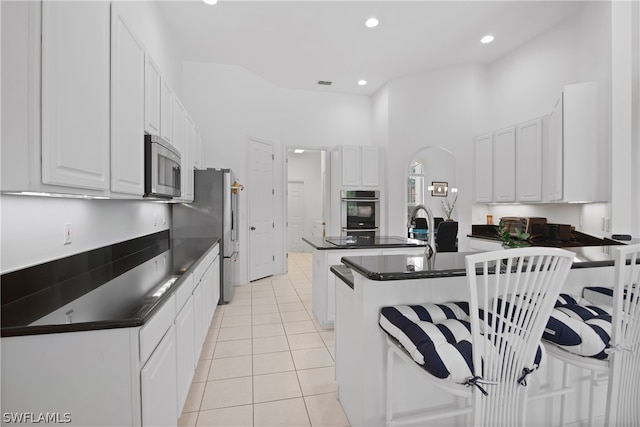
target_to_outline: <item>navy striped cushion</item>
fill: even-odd
[[[453,302],[444,304],[402,305],[383,307],[381,311],[379,323],[382,329],[398,341],[410,355],[415,362],[423,366],[426,371],[438,378],[458,383],[464,383],[468,378],[473,376],[472,352],[468,302]],[[543,358],[543,348],[539,347],[534,363],[537,367]]]
[[[604,351],[609,345],[611,330],[611,307],[595,305],[580,297],[561,293],[545,329],[543,336],[544,339],[574,354],[599,359],[607,359],[608,355]]]
[[[613,306],[613,287],[599,287],[585,287],[583,290],[583,298],[592,303],[598,305],[604,305]]]

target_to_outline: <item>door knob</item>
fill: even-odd
[[[250,230],[252,230],[252,231],[256,229],[253,225],[252,227],[251,225]]]

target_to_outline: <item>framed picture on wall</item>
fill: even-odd
[[[446,182],[432,182],[432,186],[431,195],[435,197],[446,197],[448,194],[448,183]]]

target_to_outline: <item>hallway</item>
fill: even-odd
[[[334,330],[322,329],[312,313],[311,253],[289,253],[289,273],[259,280],[237,288],[232,302],[225,306],[218,306],[212,321],[188,397],[178,426],[349,426],[348,421],[336,397],[337,389],[334,379]]]

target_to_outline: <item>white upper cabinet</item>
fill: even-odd
[[[182,198],[188,201],[192,201],[194,196],[194,162],[196,143],[196,135],[195,124],[189,115],[185,113],[184,130],[185,133],[184,146],[182,153],[182,186],[183,196]]]
[[[144,48],[136,38],[114,4],[112,8],[111,53],[111,190],[113,192],[142,196],[144,192],[144,124],[145,120],[144,77],[145,55]]]
[[[563,134],[562,112],[563,104],[561,96],[556,103],[551,113],[548,118],[548,135],[545,141],[543,153],[544,159],[545,183],[544,181],[545,199],[548,201],[560,201],[563,197],[563,179],[562,175],[563,169],[563,146],[562,142]]]
[[[379,186],[379,151],[377,147],[361,147],[361,184],[364,186]]]
[[[380,170],[379,161],[379,149],[376,147],[340,146],[338,149],[339,154],[338,159],[340,163],[340,177],[339,181],[343,187],[378,187]]]
[[[478,203],[488,203],[493,201],[493,134],[490,133],[478,136],[474,139],[474,144],[475,190],[475,201]]]
[[[90,189],[105,190],[109,188],[110,104],[110,2],[54,2],[44,1],[42,7],[42,183]]]
[[[516,169],[517,201],[522,202],[540,202],[542,199],[542,155],[543,133],[543,123],[542,119],[537,119],[520,124],[516,126]]]
[[[151,135],[160,135],[161,127],[161,75],[158,68],[148,53],[145,56],[145,120],[144,122],[145,132]]]
[[[516,164],[515,160],[515,127],[510,127],[495,132],[493,138],[493,194],[495,202],[515,202],[515,168]]]
[[[196,130],[195,143],[195,148],[194,169],[205,169],[204,158],[204,141],[200,132]]]
[[[160,136],[168,142],[173,144],[174,128],[174,119],[175,97],[171,88],[166,79],[161,79],[161,98],[160,103],[161,109],[161,113]]]
[[[601,89],[596,82],[588,82],[563,87],[562,95],[549,117],[549,137],[546,145],[544,168],[547,176],[545,194],[549,201],[578,202],[608,201],[609,196],[608,149],[610,145],[604,131],[605,127]]]
[[[506,202],[539,202],[543,201],[542,166],[542,158],[544,138],[543,120],[539,118],[490,133],[478,136],[474,139],[475,151],[474,155],[475,167],[475,203]]]
[[[361,162],[360,147],[354,146],[340,146],[341,158],[341,181],[343,186],[357,186],[361,185]]]

